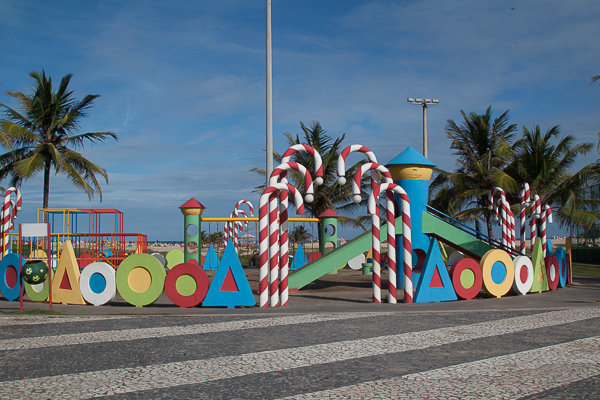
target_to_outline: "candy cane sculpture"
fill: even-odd
[[[319,186],[323,184],[323,166],[322,159],[319,153],[312,147],[308,145],[301,144],[297,144],[292,146],[283,154],[282,158],[281,163],[288,163],[293,155],[298,152],[306,152],[312,155],[314,160],[315,168],[315,185]]]
[[[541,213],[540,220],[540,235],[542,242],[542,246],[543,256],[546,257],[547,253],[547,243],[546,226],[546,222],[551,223],[553,222],[551,206],[545,205],[544,206]]]
[[[259,307],[265,307],[269,304],[276,307],[279,303],[278,287],[277,282],[278,275],[277,266],[278,251],[277,230],[277,210],[270,210],[270,203],[269,198],[274,194],[281,190],[291,192],[294,197],[297,214],[304,214],[304,206],[301,194],[296,188],[289,184],[281,183],[277,183],[266,188],[260,197],[259,206]],[[274,231],[274,235],[269,233]]]
[[[374,170],[382,174],[386,183],[392,183],[393,181],[391,174],[388,169],[384,166],[377,163],[372,162],[363,164],[355,173],[353,179],[352,185],[353,197],[355,203],[360,203],[362,199],[361,192],[361,184],[362,176],[365,172]],[[372,190],[376,183],[373,179],[372,181]]]
[[[516,249],[516,240],[515,219],[514,215],[508,203],[504,203],[502,198],[497,200],[495,209],[496,220],[498,215],[498,209],[500,209],[502,218],[499,224],[503,229],[503,234],[506,230],[506,239],[507,243],[506,246],[511,249]]]
[[[289,261],[289,239],[288,216],[288,201],[287,192],[282,191],[280,194],[281,211],[280,216],[280,252],[279,256],[281,305],[283,306],[288,305],[289,294],[288,289]],[[289,162],[278,165],[273,171],[269,181],[270,186],[274,184],[281,178],[281,183],[288,183],[284,177],[290,169],[295,170],[303,174],[306,195],[305,201],[309,203],[313,201],[314,197],[314,189],[311,175],[303,165],[293,162]],[[269,200],[272,207],[276,207],[277,196],[274,193]]]
[[[373,270],[372,274],[373,284],[373,302],[381,302],[381,281],[380,258],[380,234],[379,213],[375,212],[372,217],[373,247]],[[374,170],[382,174],[386,183],[393,183],[393,180],[388,169],[382,165],[375,163],[367,163],[362,165],[355,173],[353,179],[353,186],[354,201],[359,204],[362,199],[360,183],[361,185],[362,176],[365,172]],[[373,180],[371,180],[371,194],[379,185]],[[393,203],[387,198],[387,208],[393,208]]]
[[[241,212],[240,207],[240,206],[244,204],[248,205],[250,213],[250,217],[254,217],[253,210],[254,212],[254,208],[252,204],[249,200],[240,200],[235,204],[234,209],[234,213],[236,213],[236,211]],[[246,230],[248,227],[248,223],[246,220],[245,224]],[[247,214],[244,212],[245,217],[248,218]],[[237,245],[236,247],[236,253],[237,251]]]
[[[519,249],[521,253],[525,253],[526,245],[526,223],[527,219],[526,214],[526,209],[529,205],[531,201],[531,197],[529,184],[525,182],[522,186],[522,189],[519,196],[520,198],[520,245]]]
[[[239,246],[239,232],[243,232],[244,228],[244,224],[240,221],[232,221],[231,223],[233,227],[234,233],[234,248],[237,255]],[[244,210],[234,209],[234,211],[231,215],[232,218],[238,218],[240,214],[247,218],[249,217]],[[245,226],[247,229],[248,221],[245,221]]]
[[[19,190],[11,186],[5,193],[4,203],[2,209],[0,217],[1,219],[0,233],[2,241],[2,255],[5,256],[9,253],[8,239],[7,235],[9,231],[13,226],[13,218],[17,218],[17,212],[21,210],[22,202],[21,194]],[[16,208],[14,205],[11,213],[11,202],[10,197],[13,192],[16,196]]]
[[[505,246],[510,247],[508,236],[508,225],[506,209],[504,204],[508,205],[506,198],[505,193],[502,188],[497,187],[491,188],[488,198],[488,206],[490,210],[494,209],[493,199],[496,193],[500,195],[501,201],[502,206],[500,207],[501,213],[501,219],[498,224],[502,227],[502,244]],[[496,217],[498,216],[498,212],[496,210]]]
[[[531,231],[530,238],[531,244],[530,242],[531,253],[533,253],[534,243],[537,236],[537,219],[539,219],[541,215],[541,203],[540,199],[538,195],[533,196],[532,204],[530,210],[530,227]]]
[[[396,287],[397,281],[397,272],[395,241],[395,208],[394,193],[390,190],[382,192],[386,194],[386,220],[387,232],[388,254],[388,302],[392,304],[397,303],[397,291]],[[373,199],[369,198],[368,208],[369,212],[372,216],[372,243],[373,251],[379,252],[380,241],[379,220],[378,209],[377,205],[381,187],[380,185],[376,185],[373,190]],[[374,290],[379,289],[374,285]]]
[[[393,198],[393,192],[399,195],[401,203],[403,248],[403,262],[404,288],[404,303],[413,303],[412,266],[412,242],[410,212],[410,204],[408,196],[402,187],[393,183],[382,183],[375,188],[370,194],[368,202],[369,212],[373,215],[377,215],[377,198],[382,191],[391,194],[388,198]],[[393,213],[391,217],[388,212],[388,227],[388,241],[390,229],[395,233],[395,223]],[[375,244],[375,237],[372,242]],[[394,262],[396,261],[394,254]],[[388,255],[391,255],[388,250]],[[375,255],[375,248],[373,251]]]
[[[338,183],[341,185],[345,185],[346,181],[345,174],[345,163],[346,159],[350,153],[356,152],[360,152],[365,154],[370,162],[378,163],[377,159],[374,153],[370,149],[365,146],[361,145],[351,145],[342,151],[339,156],[337,162],[337,167]]]
[[[250,212],[250,217],[254,217],[253,211],[254,213],[254,208],[252,204],[249,200],[241,200],[237,202],[234,208],[234,210],[238,210],[242,204],[244,204],[248,205]]]

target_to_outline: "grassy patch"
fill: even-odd
[[[573,264],[572,268],[573,270],[573,275],[576,276],[583,276],[600,277],[600,266],[583,265],[579,264]]]
[[[20,311],[12,313],[6,314],[4,315],[12,315],[10,316],[19,315],[61,315],[64,313],[60,312],[48,310],[36,309],[34,310],[30,310]]]

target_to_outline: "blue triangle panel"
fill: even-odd
[[[219,260],[216,252],[212,244],[213,243],[211,243],[204,262],[203,267],[204,270],[217,270],[219,264]]]
[[[229,240],[208,291],[202,305],[208,307],[222,307],[233,308],[237,306],[255,306],[256,302],[245,274],[231,241]],[[221,289],[229,271],[230,271],[238,288],[238,292],[228,291],[221,291]]]
[[[440,302],[458,300],[452,284],[444,261],[440,251],[437,239],[431,238],[429,247],[421,275],[421,278],[418,284],[414,298],[414,303]],[[430,287],[436,268],[441,280],[442,287]]]
[[[297,270],[301,268],[307,264],[308,262],[307,258],[301,244],[299,244],[290,267],[290,270]]]
[[[546,255],[549,256],[554,255],[554,252],[552,247],[552,243],[551,239],[547,239],[547,251]]]

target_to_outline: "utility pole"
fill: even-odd
[[[273,169],[273,135],[272,96],[272,54],[271,31],[271,0],[267,0],[267,26],[266,49],[266,185],[268,186],[269,179]]]

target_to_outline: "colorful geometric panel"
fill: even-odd
[[[217,270],[202,305],[204,307],[224,307],[233,308],[237,306],[254,306],[256,303],[249,284],[236,252],[233,246],[227,246],[224,252]]]
[[[482,275],[480,266],[475,260],[464,258],[454,262],[450,270],[450,276],[457,296],[463,299],[468,300],[472,299],[479,294],[482,286]]]
[[[429,247],[419,282],[414,297],[414,302],[418,303],[448,301],[458,300],[446,268],[446,265],[440,251],[437,239],[431,238]]]

